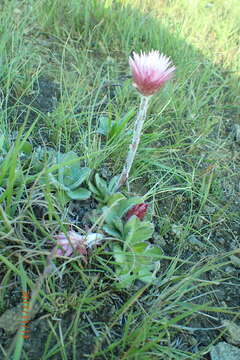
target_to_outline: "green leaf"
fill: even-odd
[[[92,184],[93,183],[89,181],[88,183],[88,187],[89,189],[93,194],[99,196],[97,197],[101,197],[101,193],[100,192],[97,188],[97,187]]]
[[[107,205],[108,206],[110,207],[111,206],[116,202],[116,203],[120,200],[125,199],[125,197],[122,193],[118,192],[119,193],[116,193],[110,196],[108,200]]]
[[[108,187],[106,181],[102,179],[99,175],[100,174],[96,174],[95,178],[95,182],[98,190],[104,195],[108,195],[109,194]]]
[[[109,117],[102,116],[101,118],[100,116],[99,122],[99,126],[97,130],[97,134],[98,133],[107,137],[108,137],[111,127],[111,120],[107,118]]]
[[[138,242],[140,243],[137,243],[133,246],[132,247],[133,252],[138,254],[139,253],[143,253],[146,249],[148,246],[148,244],[143,242]]]
[[[117,217],[120,218],[122,218],[125,213],[133,206],[142,202],[143,202],[143,199],[140,197],[133,197],[129,199],[123,198],[125,199],[121,199],[120,195],[119,197],[120,199],[119,201],[117,196],[116,199],[116,204],[112,203],[111,208],[106,207],[105,210],[105,220],[108,224],[112,223],[113,219]]]
[[[33,147],[30,143],[31,142],[25,141],[27,142],[24,142],[21,148],[21,151],[28,155],[30,155],[32,153]]]
[[[103,179],[100,177],[98,173],[95,175],[95,179],[94,184],[91,182],[89,182],[89,188],[92,192],[96,200],[97,200],[103,204],[107,204],[110,206],[112,205],[114,201],[118,200],[120,198],[125,198],[124,196],[119,193],[115,198],[114,190],[115,192],[115,186],[118,180],[119,176],[115,176],[110,180],[109,184]]]
[[[80,168],[76,173],[75,171],[74,177],[78,176],[78,180],[73,184],[70,186],[69,184],[69,187],[72,191],[73,190],[77,188],[90,176],[91,170],[90,168],[84,167],[85,168]]]
[[[61,205],[64,206],[71,200],[65,191],[59,190],[61,191],[56,192],[56,197]]]
[[[90,191],[87,190],[83,188],[78,188],[78,189],[70,191],[67,191],[67,195],[72,199],[75,200],[84,200],[88,199],[91,195]]]
[[[114,224],[113,222],[114,218],[118,217],[117,216],[117,213],[114,208],[109,207],[105,206],[102,209],[104,218],[106,223],[113,226],[114,228]]]
[[[113,249],[113,251],[114,257],[118,265],[120,265],[126,263],[126,256],[124,251],[122,251],[121,247],[118,245],[114,244]]]
[[[149,268],[145,267],[146,268],[142,268],[139,272],[137,278],[142,281],[146,283],[152,283],[155,279],[155,275],[151,272]]]
[[[69,165],[69,168],[65,167],[64,166],[64,171],[63,176],[59,177],[59,178],[64,185],[72,189],[73,185],[76,183],[79,178],[81,173],[80,169],[72,168]]]
[[[136,275],[126,274],[124,275],[119,276],[119,283],[117,284],[117,288],[121,289],[124,288],[129,288],[136,279]]]
[[[71,177],[73,174],[74,168],[79,169],[80,165],[79,163],[79,159],[76,153],[72,151],[71,151],[67,153],[62,153],[58,152],[56,156],[56,163],[58,167],[57,171],[59,175],[59,181],[64,184],[68,186],[68,180],[67,182],[66,178],[64,182],[64,177]],[[70,183],[71,184],[74,180]]]
[[[119,217],[121,217],[126,214],[129,209],[130,209],[135,205],[139,204],[143,202],[143,199],[140,197],[132,197],[128,199],[124,199],[120,201],[119,202],[116,206],[117,206],[117,212]]]
[[[50,174],[44,175],[40,178],[40,183],[46,184],[47,183],[48,183],[55,186],[58,189],[65,190],[63,191],[68,191],[69,189],[69,188],[65,186],[57,180],[53,174],[52,173],[48,173]]]
[[[154,229],[152,224],[149,222],[144,222],[139,220],[136,216],[132,216],[125,225],[124,230],[124,237],[125,241],[129,244],[133,244],[139,242],[147,240],[151,237]]]
[[[124,228],[122,220],[118,217],[115,217],[113,220],[113,226],[122,234],[123,234]]]
[[[5,139],[5,137],[2,133],[0,136],[0,151],[3,151]]]
[[[135,109],[132,109],[120,120],[115,121],[112,127],[112,133],[110,137],[112,139],[118,136],[126,126],[126,125],[130,119],[134,116],[136,112]]]
[[[121,234],[120,232],[110,225],[105,224],[103,227],[103,229],[108,235],[118,238],[116,239],[121,239]]]
[[[114,190],[120,176],[118,175],[114,176],[110,181],[108,187],[109,192],[112,193],[113,193]]]
[[[163,254],[163,252],[161,248],[154,246],[150,246],[152,247],[149,247],[145,250],[144,255],[147,256],[151,257],[152,258],[157,258],[153,260],[157,261],[155,260],[160,260]]]

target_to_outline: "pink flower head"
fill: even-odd
[[[126,220],[129,220],[133,215],[137,216],[140,220],[144,220],[143,219],[146,213],[147,209],[149,205],[144,203],[142,203],[134,206],[127,212],[126,216]]]
[[[54,237],[57,241],[57,245],[58,247],[56,251],[56,255],[61,256],[65,256],[69,257],[73,252],[75,250],[79,253],[83,255],[87,255],[87,249],[86,238],[83,236],[74,231],[69,231],[66,235],[63,233],[59,233],[59,234],[54,236]]]
[[[133,78],[133,86],[135,86],[139,92],[145,96],[149,96],[153,94],[159,90],[164,85],[166,81],[172,78],[175,66],[171,66],[171,60],[167,57],[157,51],[153,50],[147,54],[145,52],[141,52],[140,55],[134,52],[133,53],[133,57],[129,57],[129,62]]]
[[[79,254],[83,255],[85,261],[85,255],[87,255],[87,249],[99,244],[103,241],[104,237],[102,234],[98,233],[90,233],[85,236],[81,235],[73,230],[68,232],[67,233],[66,235],[62,232],[57,235],[53,236],[57,241],[57,245],[53,250],[54,257],[55,256],[64,256],[68,257],[72,255],[74,250],[76,250]]]

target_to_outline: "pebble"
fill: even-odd
[[[4,329],[5,332],[10,335],[15,333],[19,327],[19,325],[21,318],[22,304],[20,304],[17,306],[7,310],[1,315],[0,320],[0,328]]]
[[[11,335],[15,333],[18,329],[20,325],[22,317],[22,310],[23,306],[22,304],[18,304],[18,305],[12,308],[5,311],[0,317],[0,328],[4,329],[5,332],[9,335]],[[37,314],[38,310],[38,306],[36,304],[31,314],[31,318],[35,316]]]
[[[172,225],[172,229],[171,229],[173,234],[178,238],[182,238],[181,237],[183,233],[183,226],[179,224],[174,224]]]
[[[226,266],[224,270],[226,273],[232,273],[236,271],[234,267],[229,265],[230,266]]]
[[[188,240],[188,241],[191,245],[203,248],[205,248],[205,245],[199,240],[198,239],[195,235],[190,235],[187,240]]]
[[[226,328],[228,332],[228,336],[229,335],[227,339],[228,342],[234,345],[239,345],[240,343],[240,326],[239,326],[233,322],[228,320],[223,320],[222,323]]]
[[[234,138],[236,143],[239,144],[240,144],[240,126],[239,124],[235,124],[233,132],[234,134]]]
[[[217,345],[213,346],[213,347],[210,353],[211,357],[211,360],[239,360],[240,358],[240,349],[236,347],[225,342],[219,342]]]
[[[222,237],[218,238],[217,237],[217,242],[222,245],[224,245],[225,241],[226,240]]]
[[[204,208],[204,209],[206,212],[207,213],[211,215],[215,213],[216,212],[216,208],[212,206],[207,206],[207,204]]]
[[[240,268],[240,258],[234,255],[230,256],[230,259],[232,263],[235,267]]]

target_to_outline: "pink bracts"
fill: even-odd
[[[171,60],[167,57],[156,50],[152,50],[152,51],[146,54],[145,52],[141,52],[140,55],[134,52],[132,57],[129,58],[129,62],[132,74],[133,80],[133,84],[142,95],[146,96],[150,96],[156,92],[164,85],[166,81],[172,78],[175,66],[171,66]]]

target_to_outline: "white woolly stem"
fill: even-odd
[[[136,154],[140,139],[142,129],[144,121],[146,117],[147,107],[148,109],[148,104],[150,96],[141,96],[141,100],[139,109],[135,123],[133,135],[132,142],[130,145],[127,157],[121,174],[117,184],[116,189],[119,189],[128,179],[129,174]]]

